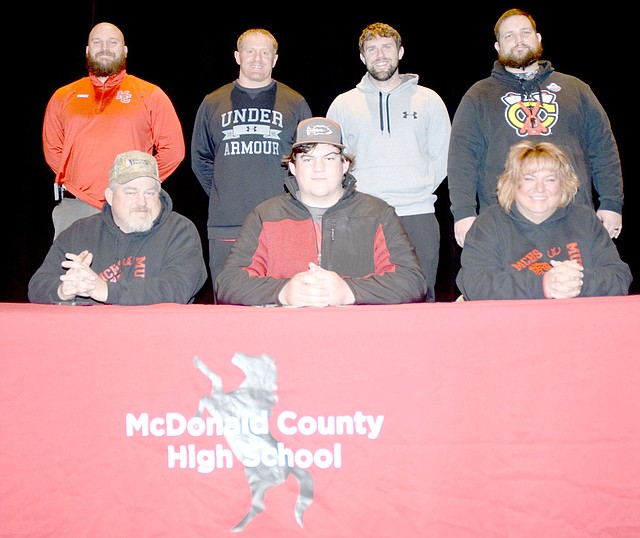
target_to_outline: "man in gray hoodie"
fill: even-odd
[[[398,67],[404,53],[400,34],[388,24],[374,23],[364,29],[359,39],[360,58],[367,68],[367,72],[355,88],[337,96],[328,109],[327,117],[337,122],[342,128],[346,152],[357,155],[353,170],[358,190],[381,198],[395,208],[414,246],[428,285],[427,302],[435,301],[435,285],[439,256],[440,232],[435,213],[436,190],[445,178],[451,125],[448,111],[441,97],[434,91],[418,84],[418,74],[400,74]]]

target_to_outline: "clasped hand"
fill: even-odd
[[[294,307],[313,306],[320,307],[352,304],[356,301],[353,293],[347,283],[335,272],[324,269],[310,262],[308,271],[301,272],[294,275],[281,291],[279,295],[279,300],[283,305]]]
[[[93,254],[84,249],[80,254],[66,253],[65,256],[67,259],[61,262],[61,266],[67,270],[66,273],[60,276],[61,283],[58,289],[58,294],[61,299],[66,301],[73,300],[76,296],[89,297],[102,302],[106,301],[108,291],[106,283],[90,268],[93,258]]]
[[[583,283],[583,267],[575,261],[568,260],[560,262],[555,260],[551,260],[552,269],[545,273],[543,277],[543,285],[544,293],[547,298],[552,298],[556,299],[577,297],[581,291]]]

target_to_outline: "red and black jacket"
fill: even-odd
[[[355,297],[355,304],[392,304],[424,301],[426,284],[413,247],[394,208],[379,198],[356,191],[354,177],[347,173],[344,180],[345,191],[343,197],[323,214],[320,252],[318,248],[316,227],[309,211],[296,197],[297,185],[294,177],[287,178],[288,192],[259,204],[248,216],[215,285],[218,303],[249,305],[278,304],[278,293],[296,273],[308,270],[309,263],[313,262],[342,276],[351,288]]]

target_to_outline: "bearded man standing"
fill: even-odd
[[[366,72],[356,87],[337,96],[328,108],[327,117],[341,125],[346,151],[358,156],[353,168],[358,191],[381,198],[395,209],[415,249],[421,269],[427,280],[426,302],[434,302],[439,259],[440,229],[435,213],[436,191],[446,177],[448,148],[451,128],[449,113],[443,100],[433,89],[419,84],[419,76],[414,73],[400,73],[399,64],[405,52],[400,33],[388,24],[378,22],[370,24],[361,32],[358,43],[360,58],[366,68]]]
[[[448,183],[456,242],[463,248],[466,234],[478,214],[497,201],[496,187],[510,147],[519,141],[552,142],[567,151],[581,184],[574,202],[594,207],[611,238],[618,238],[622,227],[623,183],[618,149],[607,114],[589,86],[578,78],[555,71],[549,61],[542,60],[542,38],[531,15],[519,9],[510,9],[501,15],[494,28],[498,58],[489,77],[475,83],[464,95],[454,115],[448,161]],[[591,194],[594,187],[598,198],[596,205]]]
[[[169,177],[185,157],[185,146],[181,123],[169,98],[159,86],[126,73],[126,60],[128,51],[123,34],[115,25],[104,22],[94,26],[89,35],[86,51],[86,62],[89,75],[58,89],[48,102],[43,121],[43,148],[46,161],[55,174],[54,195],[58,203],[53,209],[54,238],[64,229],[77,219],[99,213],[105,200],[104,193],[108,183],[109,171],[116,155],[126,151],[137,150],[152,154],[157,160],[161,181]]]

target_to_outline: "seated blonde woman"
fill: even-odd
[[[497,190],[498,203],[484,211],[474,222],[467,235],[461,257],[461,268],[455,281],[465,300],[518,299],[557,299],[596,296],[628,295],[632,277],[629,266],[621,260],[616,246],[592,208],[572,203],[578,189],[579,181],[567,156],[561,148],[549,142],[536,143],[524,141],[512,146],[508,154],[503,174],[499,177]]]

